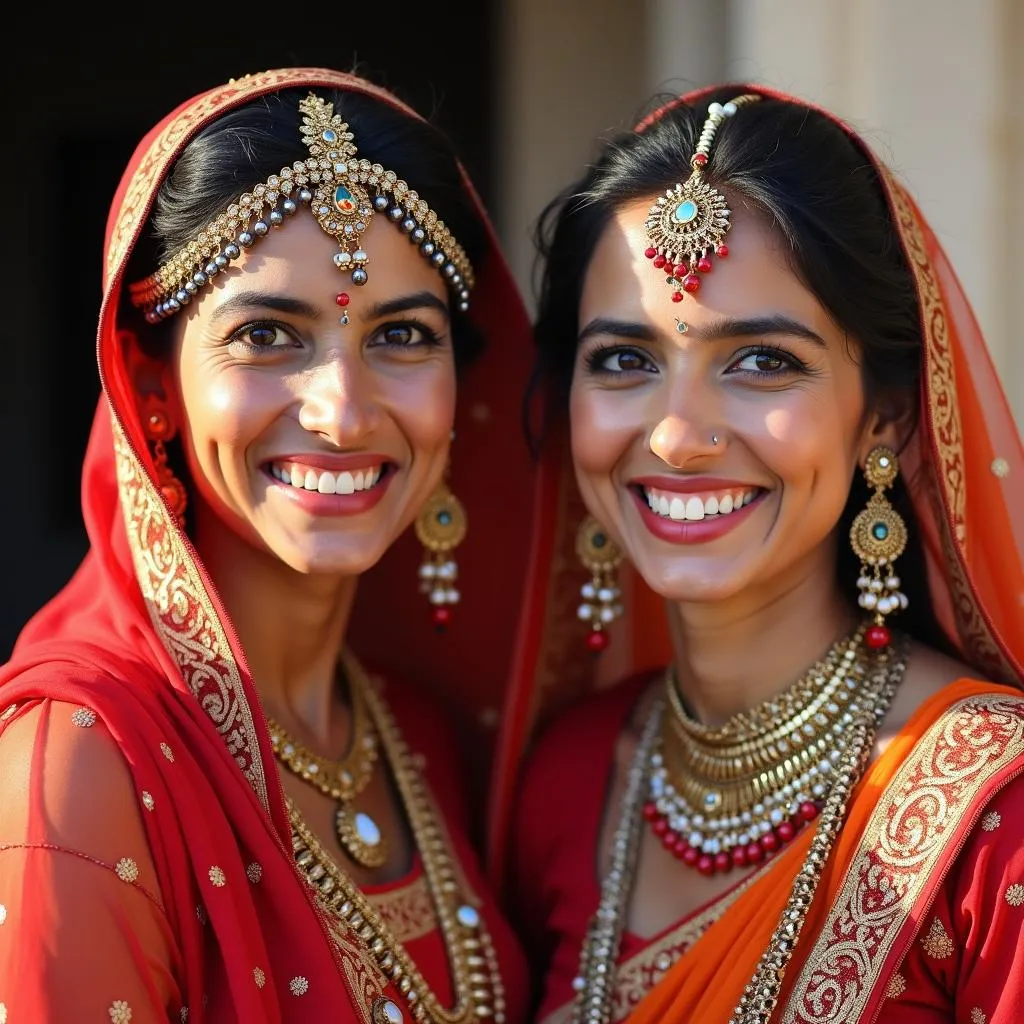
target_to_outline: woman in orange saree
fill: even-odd
[[[534,470],[527,455],[496,441],[497,425],[514,422],[531,360],[528,318],[482,205],[444,136],[396,97],[364,79],[328,69],[294,67],[248,75],[188,99],[143,137],[120,183],[109,218],[97,357],[103,386],[83,471],[83,509],[92,548],[71,581],[25,627],[0,677],[0,1022],[27,1022],[417,1022],[522,1021],[523,953],[488,893],[477,854],[480,788],[512,648]]]
[[[504,878],[538,977],[536,1019],[545,1023],[959,1022],[1009,1024],[1024,1007],[1024,778],[1024,515],[1024,451],[981,334],[948,259],[908,191],[850,128],[825,111],[767,88],[738,84],[678,97],[605,146],[589,170],[547,209],[540,236],[545,265],[536,332],[549,401],[541,404],[541,475],[530,585],[531,612],[505,718],[491,825],[494,850],[509,850]]]

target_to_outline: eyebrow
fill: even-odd
[[[234,295],[218,306],[211,319],[215,322],[222,319],[228,319],[258,309],[266,309],[311,320],[321,319],[322,311],[315,304],[290,296],[254,291],[246,291]],[[424,290],[377,303],[367,308],[365,314],[367,319],[377,319],[415,309],[427,307],[437,310],[447,318],[449,314],[446,304],[430,291]]]
[[[782,314],[769,315],[744,318],[719,318],[700,328],[691,327],[687,333],[699,340],[713,341],[722,339],[770,335],[787,335],[804,338],[825,348],[826,342],[821,336],[799,320]],[[613,318],[597,317],[586,324],[579,334],[578,343],[594,335],[606,335],[634,340],[651,342],[656,339],[657,333],[650,325],[641,322],[620,320]]]

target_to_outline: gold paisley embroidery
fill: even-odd
[[[250,882],[254,884],[258,884],[262,877],[263,868],[258,862],[252,862],[247,866],[246,871],[247,876]]]
[[[152,811],[156,805],[152,794],[144,790],[141,795],[141,801],[147,811]]]
[[[887,958],[904,929],[913,924],[912,912],[948,843],[953,841],[991,777],[1018,758],[1024,742],[1024,699],[991,694],[954,703],[915,746],[880,797],[834,903],[797,980],[782,1017],[783,1024],[851,1024],[859,1020],[884,970]]]
[[[116,418],[113,423],[120,497],[136,574],[152,623],[165,649],[174,658],[188,687],[224,739],[228,749],[241,768],[265,808],[269,808],[268,790],[259,753],[255,726],[228,638],[198,571],[147,474],[131,450]],[[160,747],[172,761],[173,755],[165,743]]]
[[[226,877],[224,871],[218,866],[214,865],[209,869],[208,876],[212,885],[216,887],[224,887],[226,884]]]
[[[1006,891],[1005,896],[1006,902],[1013,907],[1018,907],[1024,905],[1024,884],[1016,883],[1009,886]]]
[[[942,922],[937,917],[932,920],[928,933],[920,939],[926,955],[934,959],[945,959],[954,953],[955,947]]]
[[[330,933],[346,985],[351,996],[351,1003],[360,1011],[362,1024],[372,1024],[370,1009],[375,1000],[383,995],[389,984],[389,980],[363,942],[353,935],[346,923],[335,915],[329,915],[328,922]]]
[[[886,991],[886,997],[890,999],[898,999],[905,991],[907,986],[905,979],[901,973],[897,972],[892,975],[888,984]]]
[[[264,972],[260,967],[255,967],[253,973],[256,986],[262,989],[265,985],[266,977]]]
[[[1001,814],[997,811],[991,811],[984,816],[981,822],[981,826],[984,831],[993,831],[999,827],[1001,823]]]

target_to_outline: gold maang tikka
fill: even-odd
[[[475,276],[467,255],[435,211],[392,170],[358,157],[353,132],[331,104],[311,93],[298,104],[303,117],[301,132],[309,157],[294,162],[244,194],[150,276],[128,287],[132,303],[145,311],[146,319],[153,324],[179,311],[221,271],[297,211],[300,203],[307,204],[323,231],[339,242],[332,261],[358,286],[367,283],[369,256],[360,243],[374,213],[385,213],[447,281],[461,310],[466,311]]]
[[[760,99],[758,94],[743,94],[724,104],[712,102],[695,151],[690,161],[691,173],[687,180],[666,191],[651,207],[645,226],[648,243],[645,253],[659,272],[664,273],[672,291],[672,300],[679,303],[686,293],[695,293],[701,285],[700,274],[712,271],[712,254],[725,259],[729,251],[724,238],[730,227],[730,211],[723,196],[704,180],[704,172],[717,131],[722,122],[736,113],[740,107]],[[686,324],[677,318],[677,331],[685,334]]]

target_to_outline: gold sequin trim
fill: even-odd
[[[987,1019],[985,1013],[978,1007],[974,1007],[970,1013],[970,1018],[971,1024],[986,1024]]]
[[[906,991],[906,981],[902,974],[897,972],[891,977],[886,990],[886,997],[892,999],[897,999]]]
[[[1016,883],[1009,886],[1005,894],[1005,898],[1008,904],[1013,907],[1018,907],[1024,904],[1024,884]]]
[[[308,991],[309,983],[305,977],[301,976],[296,976],[289,982],[289,988],[293,995],[298,996],[304,995]]]
[[[927,955],[935,959],[943,959],[952,955],[955,949],[954,945],[943,924],[938,918],[933,918],[928,934],[920,939]]]
[[[224,871],[218,866],[215,865],[210,868],[208,873],[210,881],[215,887],[222,887],[226,885],[226,877]]]
[[[7,910],[5,904],[0,904],[0,927],[4,924],[7,918]]]
[[[144,806],[148,811],[152,811],[154,809],[155,803],[154,799],[151,793],[147,791],[142,791],[141,800]]]
[[[95,724],[97,717],[96,713],[92,710],[84,707],[79,707],[71,716],[71,720],[74,725],[81,728],[90,728]]]
[[[132,1019],[132,1011],[127,1001],[121,1000],[116,1000],[112,1004],[108,1012],[112,1024],[128,1024]]]
[[[993,475],[1000,479],[1004,479],[1009,475],[1010,469],[1008,461],[1004,458],[998,457],[992,461],[990,469]]]
[[[121,880],[128,883],[132,883],[138,878],[139,870],[137,863],[132,858],[124,857],[119,860],[115,867],[115,872]]]
[[[253,862],[248,865],[246,869],[246,873],[249,880],[254,884],[256,884],[260,882],[262,875],[262,866],[257,862]]]
[[[266,977],[264,972],[260,967],[255,967],[253,973],[254,979],[257,986],[262,989],[265,985]]]
[[[998,828],[1001,823],[1001,815],[996,811],[991,811],[983,817],[981,824],[983,830],[991,832]]]
[[[174,762],[174,755],[172,750],[168,744],[161,741],[160,748],[166,759],[170,762]]]

